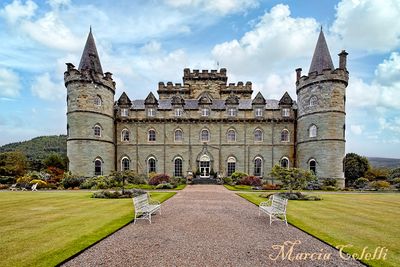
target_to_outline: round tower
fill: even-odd
[[[321,28],[321,30],[312,60],[308,76],[301,76],[301,69],[296,70],[297,74],[296,89],[298,102],[297,125],[297,140],[296,145],[297,165],[299,168],[311,170],[315,173],[319,180],[332,178],[337,180],[340,187],[344,187],[344,174],[343,161],[345,154],[345,110],[346,90],[349,74],[346,68],[346,59],[347,53],[343,50],[339,55],[339,68],[334,68],[327,44]]]
[[[67,89],[67,154],[69,161],[69,170],[74,174],[89,177],[97,175],[106,175],[115,169],[114,117],[114,105],[115,83],[112,78],[112,74],[108,72],[103,74],[101,65],[92,33],[90,30],[78,69],[75,69],[73,64],[67,62],[67,70],[64,74],[65,85]]]

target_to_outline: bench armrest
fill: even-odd
[[[149,194],[148,197],[148,203],[154,205],[155,204],[159,205],[162,204],[158,201],[151,198]]]
[[[266,201],[262,202],[258,205],[261,206],[271,206],[271,200]]]

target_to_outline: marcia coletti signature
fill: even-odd
[[[301,245],[301,240],[296,240],[294,241],[286,241],[282,244],[272,245],[274,252],[269,255],[269,259],[275,261],[281,260],[298,261],[306,260],[317,261],[329,261],[332,257],[332,253],[328,252],[323,249],[313,252],[302,252],[298,251],[299,245]],[[345,245],[339,245],[335,247],[338,249],[339,256],[343,259],[348,260],[356,259],[354,260],[386,260],[388,249],[384,247],[377,247],[373,250],[369,249],[368,247],[364,247],[361,253],[348,254],[343,251],[344,249],[353,247],[350,243]]]

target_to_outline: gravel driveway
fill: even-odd
[[[166,202],[162,204],[162,215],[153,216],[152,225],[145,220],[140,220],[135,224],[130,224],[63,265],[66,266],[272,266],[360,266],[358,262],[343,259],[339,257],[339,252],[331,247],[290,225],[286,227],[283,222],[273,222],[271,227],[266,215],[258,216],[258,208],[254,205],[221,186],[215,185],[195,185],[188,186]],[[331,254],[328,260],[318,259],[318,254],[313,255],[315,260],[311,260],[309,255],[307,260],[295,259],[297,253],[312,253]],[[285,241],[296,242],[289,260],[290,245],[283,246]],[[285,253],[282,260],[281,247]],[[274,245],[281,246],[274,249]]]

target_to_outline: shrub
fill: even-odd
[[[337,187],[333,186],[321,186],[321,190],[326,191],[336,191],[337,189]]]
[[[156,189],[173,189],[174,187],[172,184],[168,183],[160,183],[162,184],[158,184],[155,188]]]
[[[230,177],[224,177],[223,180],[224,185],[225,184],[232,185],[233,183],[233,179]]]
[[[0,190],[8,189],[9,187],[9,185],[5,184],[0,184]]]
[[[278,184],[263,184],[262,186],[262,190],[280,190],[281,188],[282,187]]]
[[[0,176],[0,184],[14,184],[16,182],[16,178],[12,176]]]
[[[306,187],[307,190],[321,190],[322,182],[320,180],[316,179],[316,180],[309,181]]]
[[[393,183],[397,189],[400,189],[400,178],[394,178],[393,181]]]
[[[260,178],[259,177],[251,176],[246,176],[242,178],[237,182],[237,184],[242,185],[259,186],[263,185],[262,184],[262,182]]]
[[[181,184],[186,184],[186,178],[180,177],[171,177],[170,182],[174,187],[175,187]]]
[[[322,198],[318,196],[312,195],[306,195],[300,192],[288,193],[290,192],[282,192],[280,193],[275,194],[273,193],[264,193],[259,195],[259,196],[264,198],[268,198],[272,195],[276,195],[290,200],[304,200],[315,201],[322,200]]]
[[[65,177],[61,182],[62,185],[65,189],[78,187],[84,182],[85,178],[79,177]]]
[[[47,184],[45,181],[37,179],[33,179],[35,180],[31,180],[30,183],[32,185],[37,183],[38,184],[38,188],[44,188],[48,185]]]
[[[29,184],[31,180],[33,180],[31,176],[27,174],[23,175],[25,176],[19,177],[16,181],[17,183],[23,185],[27,185]]]
[[[326,178],[328,179],[323,179],[322,181],[322,185],[325,186],[330,186],[337,187],[337,180],[332,178]]]
[[[131,190],[125,190],[124,193],[117,191],[106,191],[108,190],[103,191],[95,192],[92,194],[92,198],[106,198],[110,199],[121,198],[131,198],[147,193],[143,190],[137,189],[133,189]]]
[[[118,187],[121,185],[121,182],[117,180],[118,179],[114,176],[96,176],[94,177],[85,179],[80,185],[79,187],[82,189],[108,189]]]
[[[149,185],[157,185],[163,183],[169,183],[170,181],[170,177],[166,174],[158,174],[149,179]]]
[[[367,186],[369,182],[370,181],[366,178],[361,177],[357,179],[356,180],[354,184],[355,187],[359,189],[363,189],[363,188],[367,187]]]
[[[147,184],[147,176],[143,174],[140,174],[132,173],[132,175],[128,175],[127,179],[128,183],[135,184]]]
[[[231,177],[233,181],[234,182],[236,183],[237,182],[244,177],[248,176],[248,174],[240,172],[235,172],[233,173],[232,173]]]
[[[374,181],[370,183],[370,185],[373,189],[378,190],[383,190],[389,188],[390,188],[390,183],[386,181]]]

